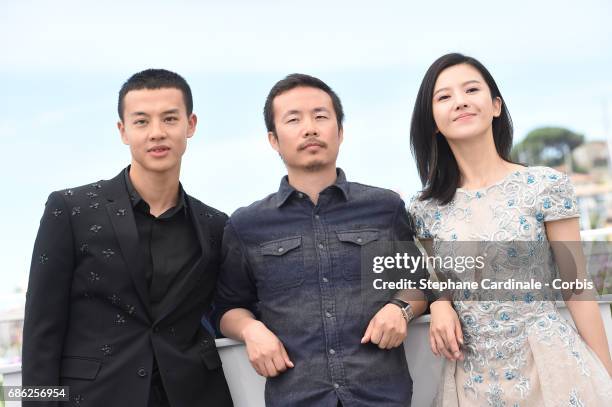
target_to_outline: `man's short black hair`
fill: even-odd
[[[273,101],[275,97],[283,93],[298,87],[308,87],[320,89],[328,94],[331,98],[337,121],[338,129],[342,129],[344,114],[341,102],[336,93],[326,84],[318,78],[304,74],[295,73],[287,76],[275,84],[270,91],[267,97],[264,108],[264,117],[267,131],[276,134],[276,129],[274,123]]]
[[[186,108],[187,115],[190,116],[193,110],[193,101],[190,87],[184,78],[176,73],[163,69],[147,69],[133,75],[124,83],[119,92],[118,105],[118,113],[122,122],[123,120],[124,100],[125,96],[129,91],[147,89],[176,88],[182,92],[184,101]]]

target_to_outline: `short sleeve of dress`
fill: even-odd
[[[541,181],[543,184],[538,201],[540,213],[536,216],[540,216],[544,222],[576,217],[580,217],[579,213],[574,189],[567,174],[548,168],[543,173]]]
[[[415,227],[416,237],[420,239],[428,239],[432,238],[431,232],[425,220],[428,218],[425,213],[426,209],[426,202],[420,200],[419,198],[420,194],[416,193],[410,200],[408,207],[408,211],[411,218]]]

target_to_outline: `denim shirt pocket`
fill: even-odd
[[[339,242],[338,251],[339,266],[342,270],[342,274],[346,279],[351,280],[361,279],[361,251],[362,247],[372,242],[379,240],[380,233],[378,229],[370,229],[358,229],[339,231],[335,231]]]
[[[299,286],[304,280],[304,258],[301,235],[275,240],[260,244],[261,262],[260,273],[262,287],[273,290],[282,289]]]

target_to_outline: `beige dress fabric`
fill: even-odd
[[[570,324],[559,314],[554,301],[527,298],[505,301],[492,299],[487,301],[470,301],[468,294],[465,299],[453,297],[453,305],[459,316],[464,334],[464,361],[446,363],[434,405],[446,407],[460,406],[531,407],[585,406],[589,407],[612,406],[612,381],[603,365]],[[573,189],[566,175],[547,167],[528,167],[510,174],[502,180],[484,189],[472,191],[458,189],[453,200],[448,205],[440,205],[432,200],[420,201],[416,195],[410,202],[409,211],[414,220],[419,238],[432,238],[434,242],[434,253],[449,242],[546,242],[545,222],[579,216]],[[520,273],[521,267],[515,265],[518,257],[508,254],[506,271]],[[540,254],[540,259],[549,264],[549,270],[556,270],[552,253],[548,247],[546,254]]]

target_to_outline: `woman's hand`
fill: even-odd
[[[457,315],[450,302],[446,300],[439,300],[434,302],[430,306],[431,320],[429,334],[432,352],[437,356],[443,355],[448,359],[454,361],[459,360],[463,360],[464,357],[459,347],[463,344],[463,336],[460,322]]]

